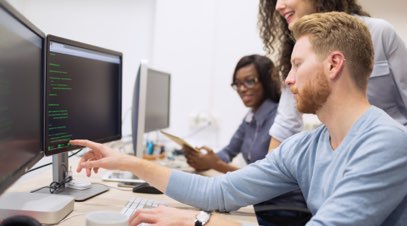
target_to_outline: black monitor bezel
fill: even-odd
[[[121,139],[122,137],[121,119],[122,111],[122,80],[123,54],[120,52],[88,44],[60,37],[53,35],[47,35],[46,39],[45,50],[45,54],[46,58],[45,63],[44,96],[44,147],[44,152],[45,156],[48,156],[77,149],[82,147],[75,146],[71,146],[62,148],[55,151],[48,151],[46,147],[48,146],[46,142],[48,134],[47,129],[48,122],[47,111],[46,107],[48,103],[47,102],[47,86],[48,78],[47,74],[48,68],[48,58],[50,42],[54,42],[61,43],[82,48],[103,53],[119,56],[120,60],[119,73],[119,94],[118,92],[119,102],[118,116],[117,120],[120,125],[119,133],[111,137],[107,137],[100,139],[93,140],[93,141],[103,143]]]
[[[40,146],[38,151],[36,155],[35,155],[25,163],[20,166],[17,170],[0,184],[0,195],[17,180],[23,175],[44,156],[44,142],[43,144],[44,138],[44,124],[43,117],[39,118],[40,127],[39,125],[41,137]],[[44,81],[45,76],[44,72],[45,62],[44,58],[45,54],[45,34],[20,13],[17,10],[4,0],[0,0],[0,8],[4,9],[7,13],[18,21],[23,25],[41,38],[42,38],[42,46],[43,44],[42,53],[42,58],[43,60],[42,65],[41,76],[41,80]],[[41,106],[41,111],[39,115],[42,116],[44,115],[44,99],[42,95],[40,104]],[[44,84],[42,81],[41,91],[43,90]]]

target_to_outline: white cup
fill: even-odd
[[[128,217],[124,215],[117,212],[107,211],[97,211],[87,214],[86,219],[86,226],[127,226],[128,224]]]

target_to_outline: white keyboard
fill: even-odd
[[[156,200],[141,198],[140,198],[136,197],[138,198],[133,198],[129,200],[121,211],[120,213],[125,215],[129,217],[133,214],[136,210],[144,208],[154,208],[159,206],[160,205],[167,205],[165,202]]]

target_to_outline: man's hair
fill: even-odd
[[[369,77],[373,69],[374,51],[370,33],[365,24],[355,17],[342,12],[331,12],[327,13],[317,13],[305,16],[300,19],[294,24],[292,29],[295,39],[305,36],[308,36],[313,49],[319,58],[324,60],[332,51],[339,51],[345,56],[345,65],[347,65],[351,76],[357,86],[361,89],[366,90]]]
[[[279,102],[281,91],[281,83],[278,76],[275,72],[274,64],[268,57],[260,55],[255,54],[251,55],[243,56],[238,62],[234,70],[232,79],[232,83],[235,82],[236,76],[237,71],[242,68],[253,64],[259,77],[259,80],[263,88],[265,95],[265,99],[269,99],[277,103]]]
[[[291,33],[288,28],[287,22],[275,9],[277,0],[260,0],[259,7],[258,25],[261,39],[262,39],[265,49],[268,54],[273,54],[276,52],[279,57],[278,61],[276,63],[276,69],[281,77],[285,79],[291,69],[290,58],[294,43],[291,37]],[[306,1],[310,1],[315,7],[315,12],[333,12],[331,11],[345,12],[352,15],[369,16],[355,0],[303,0]]]

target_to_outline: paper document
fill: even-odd
[[[160,132],[173,141],[178,144],[182,146],[184,145],[197,152],[199,152],[199,150],[191,145],[183,139],[174,135],[168,133],[162,130],[160,130]]]

